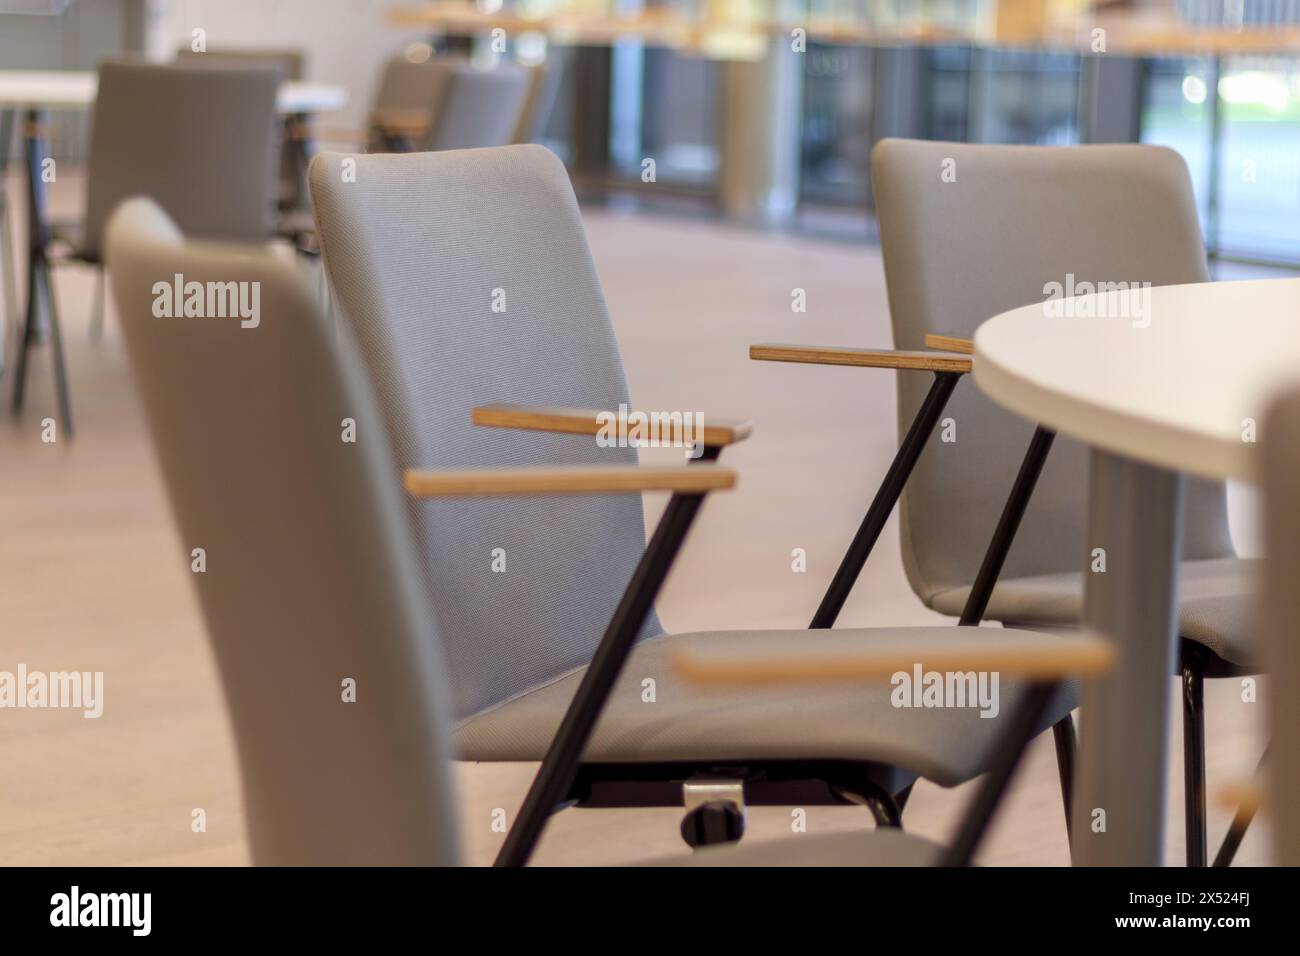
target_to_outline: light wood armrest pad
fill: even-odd
[[[318,126],[302,124],[295,124],[296,138],[312,140],[316,142],[335,143],[368,143],[370,135],[366,129],[333,126]]]
[[[958,353],[931,351],[905,351],[849,348],[833,346],[764,343],[750,346],[750,358],[755,360],[800,363],[964,373],[971,372],[972,357]]]
[[[614,420],[600,416],[616,416],[617,413],[583,409],[514,405],[477,406],[472,412],[472,423],[482,426],[544,431],[596,436]],[[702,437],[703,445],[717,447],[724,446],[744,440],[752,430],[751,422],[734,420],[715,420],[711,422],[705,419]]]
[[[924,341],[925,347],[929,349],[965,354],[973,354],[974,350],[973,340],[950,336],[926,333]]]
[[[384,109],[375,111],[372,117],[372,122],[376,127],[393,132],[412,134],[418,134],[428,129],[430,122],[430,117],[427,111],[415,109]]]
[[[889,632],[851,631],[793,632],[773,631],[771,641],[765,641],[762,631],[713,636],[706,642],[674,650],[671,664],[688,681],[699,684],[792,684],[806,682],[861,682],[886,680],[899,671],[911,674],[918,664],[925,671],[950,672],[995,671],[1007,678],[1053,680],[1074,676],[1093,676],[1107,671],[1115,654],[1109,642],[1095,637],[1046,637],[1042,635],[1008,634],[998,630],[950,627],[942,628],[900,628]]]
[[[409,469],[405,472],[404,483],[407,491],[417,497],[568,494],[658,491],[702,493],[733,488],[737,477],[734,471],[707,464],[685,466],[651,467],[598,465],[551,467],[450,470],[429,471]]]
[[[1253,814],[1266,807],[1267,803],[1266,791],[1259,778],[1247,778],[1225,783],[1217,791],[1216,795],[1218,804],[1225,809]]]

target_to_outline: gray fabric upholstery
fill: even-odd
[[[423,112],[432,118],[442,106],[450,79],[450,71],[440,60],[413,62],[402,56],[392,57],[385,65],[374,100],[374,111],[393,110]],[[369,152],[382,152],[388,147],[372,130]],[[418,149],[428,149],[428,142],[426,138],[414,144]]]
[[[984,719],[975,709],[897,708],[890,701],[890,684],[868,685],[849,682],[838,688],[809,683],[765,689],[746,686],[730,689],[692,685],[678,676],[669,662],[675,648],[721,640],[741,642],[757,654],[776,649],[797,652],[815,639],[851,643],[898,637],[974,640],[979,632],[960,632],[949,626],[936,628],[839,629],[819,635],[802,630],[703,632],[661,636],[640,642],[625,667],[584,753],[586,761],[608,763],[712,760],[839,759],[879,762],[899,767],[944,786],[955,786],[983,772],[989,752],[1022,690],[1011,680],[1001,681],[999,716]],[[455,736],[462,759],[489,761],[537,761],[543,756],[583,673],[579,671],[462,721]],[[1073,687],[1064,689],[1040,730],[1059,719],[1075,705]],[[1058,638],[1000,629],[993,632],[1000,639],[1019,639],[1030,643]],[[654,680],[655,702],[643,701],[643,680]]]
[[[95,261],[101,254],[102,232],[113,209],[125,198],[144,194],[158,202],[187,236],[246,241],[262,240],[270,234],[277,191],[275,169],[279,141],[276,101],[279,73],[272,69],[197,67],[107,61],[101,64],[90,142],[86,214],[78,254]]]
[[[637,865],[657,867],[856,867],[908,867],[938,865],[943,850],[941,846],[926,839],[894,829],[881,828],[871,832],[845,832],[801,835],[763,842],[751,842],[703,848],[691,854],[648,861]]]
[[[469,420],[473,406],[497,402],[613,409],[629,400],[622,365],[566,171],[554,156],[538,146],[357,157],[355,182],[343,182],[340,154],[320,154],[312,163],[310,180],[320,242],[336,305],[353,326],[379,394],[399,468],[636,462],[635,449],[599,448],[591,438],[474,427]],[[644,516],[638,495],[592,497],[436,500],[408,502],[427,582],[447,647],[457,717],[466,717],[587,663],[644,548]],[[506,572],[490,571],[496,548],[505,552]],[[493,312],[494,289],[505,295],[505,312]],[[652,614],[645,633],[661,630]]]
[[[184,46],[177,49],[176,62],[185,66],[198,66],[237,69],[241,68],[276,69],[282,81],[299,81],[304,78],[306,69],[306,55],[303,50],[294,48],[229,48],[211,47],[204,53],[194,52],[190,47]],[[287,140],[281,144],[279,164],[279,187],[280,201],[288,208],[296,208],[306,202],[305,189],[298,153],[291,142]]]
[[[1153,286],[1209,281],[1191,183],[1184,162],[1173,150],[1148,146],[1023,147],[884,140],[872,152],[872,166],[895,347],[921,349],[926,332],[970,338],[982,321],[1008,309],[1046,299],[1045,284],[1053,282],[1150,282]],[[911,587],[926,603],[937,607],[936,596],[967,588],[974,578],[1035,426],[993,405],[967,376],[959,383],[944,414],[956,422],[956,442],[930,441],[902,497],[901,532],[904,564]],[[1018,579],[1077,572],[1083,563],[1087,464],[1085,448],[1058,436],[1003,570],[998,591],[1019,585]],[[1223,485],[1195,480],[1188,482],[1183,556],[1190,561],[1233,558]],[[930,375],[898,374],[899,429],[909,426],[930,384]],[[942,181],[943,163],[953,160],[956,181]],[[1222,644],[1235,647],[1242,635],[1220,635]],[[994,597],[997,607],[1017,604],[1013,599]],[[1231,611],[1211,617],[1234,620]]]
[[[1259,656],[1252,639],[1259,561],[1233,558],[1183,562],[1180,568],[1179,635],[1203,645],[1222,659],[1245,668],[1257,666]],[[1082,572],[1074,572],[1001,581],[994,591],[986,617],[997,621],[1060,625],[1078,623],[1082,607]],[[965,587],[936,592],[930,605],[939,612],[959,616],[970,589]]]
[[[246,816],[254,860],[260,864],[450,864],[458,860],[448,734],[450,717],[436,630],[418,580],[418,564],[374,395],[345,328],[337,341],[292,267],[253,248],[185,242],[157,205],[140,198],[124,204],[107,228],[108,265],[135,377],[179,531],[176,560],[190,565],[192,548],[206,549],[206,572],[192,574],[217,660],[239,752]],[[244,329],[237,318],[154,318],[154,282],[171,283],[178,272],[188,281],[260,283],[260,325]],[[356,420],[357,442],[341,441],[344,417]],[[343,702],[342,682],[356,680],[356,702]]]
[[[507,145],[511,143],[527,100],[531,79],[531,71],[512,64],[502,64],[488,70],[462,63],[445,66],[452,73],[441,108],[434,116],[428,148],[436,150],[446,150]]]
[[[1261,650],[1271,681],[1266,698],[1272,739],[1266,771],[1269,781],[1271,809],[1277,848],[1275,864],[1300,867],[1300,659],[1300,511],[1295,502],[1300,483],[1300,387],[1293,387],[1277,399],[1261,428],[1262,481],[1266,559],[1263,563],[1261,614]]]

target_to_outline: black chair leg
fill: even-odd
[[[1072,715],[1069,714],[1053,725],[1053,732],[1058,770],[1066,824],[1067,839],[1072,847],[1072,796],[1077,740]]]
[[[1207,839],[1204,704],[1203,698],[1204,660],[1200,654],[1184,647],[1182,655],[1183,722],[1186,858],[1188,867],[1205,867],[1207,862]]]
[[[14,378],[11,407],[15,416],[22,411],[25,397],[26,373],[29,353],[35,342],[38,306],[37,297],[37,266],[35,260],[30,260],[28,271],[27,309],[19,338],[14,370]]]
[[[872,815],[877,827],[902,828],[901,810],[894,797],[881,787],[868,781],[848,787],[837,786],[832,789],[840,798],[866,807]]]
[[[64,436],[70,440],[74,432],[64,349],[53,284],[48,265],[46,263],[40,272],[48,309],[51,350],[59,410]]]

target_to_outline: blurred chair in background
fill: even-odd
[[[307,58],[304,50],[291,48],[275,49],[213,48],[201,53],[182,47],[177,49],[176,62],[180,65],[192,66],[196,65],[215,66],[231,69],[248,68],[263,69],[270,68],[279,71],[282,81],[299,81],[305,79]],[[307,155],[308,131],[305,127],[311,118],[304,115],[288,115],[283,118],[281,143],[278,204],[281,211],[286,213],[307,208],[306,168],[311,156]]]
[[[523,130],[527,103],[535,96],[539,105],[545,102],[545,83],[536,83],[533,69],[508,62],[489,68],[477,67],[464,57],[448,56],[418,62],[398,55],[385,64],[366,130],[319,127],[316,132],[318,140],[341,145],[364,146],[368,152],[405,152],[507,145]]]
[[[509,145],[544,121],[543,111],[549,116],[548,98],[553,105],[559,72],[507,63],[491,68],[479,68],[463,57],[451,56],[416,62],[399,55],[386,62],[367,130],[316,127],[316,136],[320,141],[365,148],[369,153],[416,152]],[[315,223],[310,215],[298,214],[287,222],[284,233],[303,254],[317,254]]]
[[[68,260],[89,264],[102,271],[103,230],[113,209],[124,199],[140,195],[154,198],[190,236],[261,242],[272,238],[275,203],[275,170],[278,123],[275,103],[281,74],[275,69],[191,67],[108,60],[101,64],[90,139],[85,215],[80,225],[55,226],[52,245]],[[15,366],[14,407],[22,408],[27,353],[35,335],[34,317],[30,315],[20,336]],[[58,318],[48,266],[43,259],[34,279],[46,289],[52,337],[58,335]],[[66,432],[73,431],[61,352],[55,358]]]

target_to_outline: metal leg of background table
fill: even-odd
[[[1074,804],[1073,855],[1076,866],[1156,866],[1163,861],[1170,697],[1176,649],[1177,569],[1182,550],[1182,503],[1184,482],[1181,475],[1096,449],[1091,452],[1084,628],[1114,640],[1118,650],[1115,668],[1105,678],[1086,682],[1081,695],[1080,751]],[[1105,571],[1094,570],[1103,555]]]

